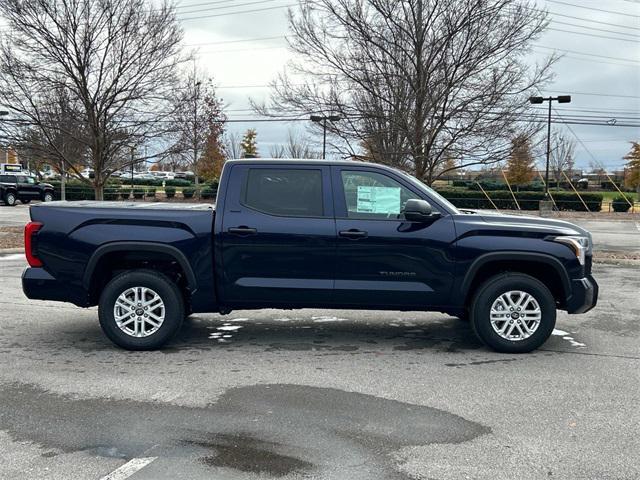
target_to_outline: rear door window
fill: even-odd
[[[243,205],[261,212],[279,216],[320,217],[324,215],[323,206],[322,171],[314,169],[289,169],[249,168],[247,176],[247,180],[241,197]]]

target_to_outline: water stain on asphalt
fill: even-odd
[[[264,473],[279,477],[293,473],[312,469],[312,464],[294,457],[276,453],[277,449],[282,448],[282,445],[272,442],[267,442],[245,435],[212,435],[209,441],[186,442],[213,450],[217,454],[202,457],[201,461],[210,467],[220,467],[255,473]]]
[[[104,456],[137,457],[156,444],[155,454],[162,458],[162,448],[179,450],[182,461],[187,462],[196,454],[202,468],[221,480],[235,471],[279,477],[294,472],[305,472],[325,478],[408,479],[399,469],[393,454],[403,447],[441,443],[463,443],[490,432],[489,428],[446,411],[365,394],[334,389],[290,384],[255,385],[231,388],[206,408],[191,408],[159,403],[104,399],[81,399],[50,393],[33,386],[13,383],[0,388],[0,429],[7,431],[15,440],[35,442],[49,451],[73,452],[81,450]]]

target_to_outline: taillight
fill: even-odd
[[[43,224],[39,222],[30,222],[25,225],[24,236],[25,253],[28,264],[32,267],[40,267],[43,265],[40,259],[35,256],[33,250],[33,236],[36,232],[42,228]]]

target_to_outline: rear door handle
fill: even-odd
[[[352,229],[348,230],[340,231],[339,234],[342,238],[343,237],[351,239],[355,239],[364,238],[368,236],[368,232],[355,229]]]
[[[257,233],[257,229],[244,226],[239,226],[241,227],[233,227],[228,229],[228,233],[236,235],[243,236],[252,235]]]

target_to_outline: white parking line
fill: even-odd
[[[105,476],[99,480],[124,480],[128,478],[140,470],[145,467],[159,457],[145,457],[143,458],[134,458],[117,469]]]
[[[635,224],[637,229],[638,229],[639,232],[640,230],[640,223],[636,222]]]

